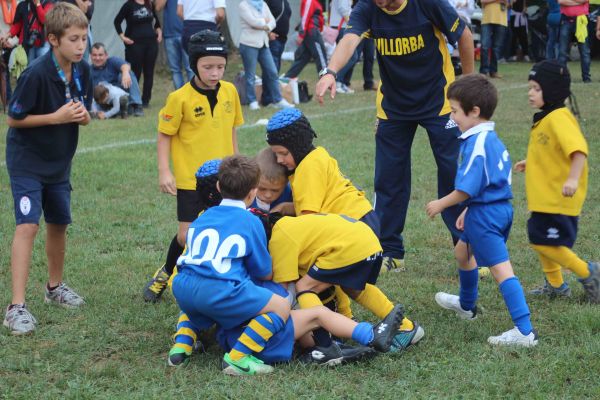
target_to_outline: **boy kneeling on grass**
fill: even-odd
[[[451,84],[447,94],[451,107],[451,117],[457,124],[462,133],[457,173],[455,181],[455,190],[443,198],[429,202],[426,207],[427,216],[433,217],[448,207],[461,203],[467,206],[456,222],[456,227],[464,232],[455,247],[455,254],[459,267],[460,290],[458,296],[441,292],[435,294],[435,300],[441,307],[453,311],[462,319],[473,320],[477,317],[478,273],[476,266],[469,263],[471,254],[480,266],[488,266],[499,287],[515,327],[497,336],[488,337],[488,343],[496,345],[515,345],[529,347],[537,345],[538,339],[530,320],[530,313],[521,284],[514,274],[506,245],[513,219],[511,180],[511,162],[508,152],[496,133],[491,119],[497,103],[497,90],[485,76],[478,74],[464,76]]]
[[[122,89],[106,82],[102,82],[94,87],[94,102],[92,108],[92,117],[100,119],[109,119],[118,115],[123,119],[128,117],[129,94]]]

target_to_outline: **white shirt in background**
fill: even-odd
[[[183,20],[198,20],[216,23],[216,8],[226,8],[226,0],[177,0],[177,4],[183,6]]]

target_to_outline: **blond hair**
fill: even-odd
[[[44,24],[46,36],[47,37],[51,34],[55,36],[59,41],[67,29],[74,26],[84,29],[87,29],[89,24],[86,16],[79,8],[71,4],[63,2],[60,2],[55,5],[52,8],[46,15]]]
[[[287,171],[285,167],[277,162],[276,154],[268,147],[261,150],[257,155],[255,159],[259,166],[261,173],[261,177],[273,182],[274,181],[287,180]]]

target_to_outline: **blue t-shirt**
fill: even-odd
[[[177,0],[168,0],[164,9],[163,20],[163,38],[181,37],[182,33],[183,23],[181,19],[176,13],[177,7]]]
[[[511,180],[512,176],[510,156],[506,148],[495,132],[493,122],[486,122],[478,125],[464,132],[458,139],[461,139],[458,168],[455,180],[455,189],[466,193],[471,197],[463,203],[467,205],[475,203],[491,203],[499,201],[512,199]]]
[[[46,183],[58,183],[69,179],[72,159],[75,153],[78,142],[79,125],[75,122],[57,125],[47,125],[30,128],[9,128],[6,141],[6,162],[9,175],[34,178]],[[20,76],[8,106],[8,115],[15,120],[23,120],[29,115],[42,115],[54,113],[67,102],[65,84],[58,74],[57,69],[52,58],[52,49],[43,56],[31,63]],[[83,102],[86,108],[90,110],[93,94],[88,65],[84,60],[72,66],[72,77],[69,87],[71,97]],[[76,84],[76,76],[79,80],[79,85]]]
[[[447,87],[454,79],[454,74],[444,35],[448,38],[449,43],[456,44],[466,26],[448,1],[428,0],[406,0],[398,10],[393,12],[386,11],[376,6],[372,0],[360,0],[352,10],[348,27],[348,32],[373,38],[377,51],[377,56],[382,84],[377,97],[377,116],[382,119],[399,120],[417,120],[450,113],[450,109],[445,94]]]
[[[272,273],[272,261],[268,252],[266,235],[264,227],[258,218],[246,210],[244,202],[224,199],[219,206],[212,207],[203,212],[190,226],[187,233],[185,252],[178,259],[177,263],[179,270],[190,269],[203,277],[240,283],[248,281],[252,278],[262,278]]]
[[[250,207],[253,208],[257,208],[262,210],[268,212],[279,204],[287,202],[293,202],[292,190],[289,182],[288,182],[284,190],[280,196],[276,200],[269,204],[262,202],[257,196]]]
[[[107,82],[114,85],[120,86],[121,82],[119,78],[119,74],[121,74],[121,67],[127,63],[124,59],[114,56],[108,58],[104,66],[98,67],[92,65],[91,72],[92,81],[94,86],[101,82]]]

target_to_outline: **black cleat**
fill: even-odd
[[[316,346],[309,349],[301,355],[298,359],[301,362],[305,364],[315,364],[329,366],[333,366],[341,364],[343,360],[343,354],[341,349],[336,343],[332,343],[329,347]]]
[[[398,329],[401,324],[403,317],[403,305],[396,305],[382,321],[373,327],[374,337],[373,341],[371,342],[371,346],[376,350],[384,353],[389,351],[394,337],[398,333]]]

